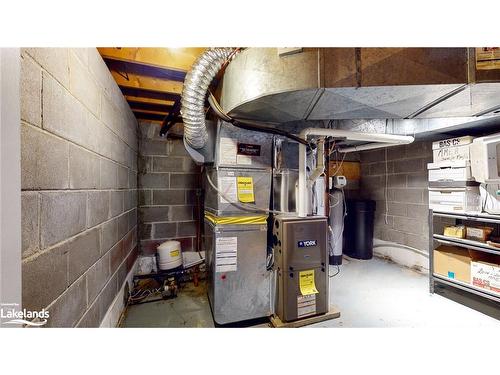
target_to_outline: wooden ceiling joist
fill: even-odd
[[[176,94],[172,93],[145,89],[133,87],[123,86],[119,86],[124,96],[128,96],[141,97],[160,100],[173,101],[180,99],[180,94]]]
[[[154,121],[163,122],[163,121],[166,116],[163,114],[152,113],[140,111],[133,111],[133,112],[137,119],[141,119]],[[182,118],[177,117],[175,122],[182,122]]]
[[[136,101],[129,100],[128,103],[132,110],[142,110],[155,112],[164,113],[168,113],[172,110],[173,106],[174,105],[166,105]]]
[[[167,92],[175,94],[182,94],[183,83],[174,81],[142,76],[132,73],[126,73],[111,71],[113,77],[119,86],[133,87],[150,90]]]
[[[179,115],[180,109],[180,101],[184,80],[194,61],[204,52],[206,48],[98,48],[100,53],[130,106],[133,112],[137,118],[161,122],[163,125],[162,129],[168,129],[177,122],[182,121]]]
[[[161,67],[174,70],[189,71],[194,62],[207,48],[118,48],[98,48],[99,51],[103,58],[126,61],[130,61],[146,65]]]
[[[173,101],[154,99],[142,97],[130,96],[125,96],[125,99],[129,102],[135,102],[148,103],[161,105],[168,106],[173,106],[175,102]]]
[[[104,57],[104,60],[111,71],[125,72],[138,75],[174,81],[183,82],[186,75],[186,71],[173,69],[154,65],[148,65],[131,61],[126,61]]]

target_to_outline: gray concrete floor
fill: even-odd
[[[177,297],[172,299],[158,301],[133,305],[128,307],[120,326],[129,328],[136,327],[152,328],[157,327],[169,327],[173,328],[184,327],[198,328],[209,327],[214,327],[211,311],[206,293],[206,286],[204,282],[200,282],[199,286],[195,287],[192,283],[187,283],[179,292]],[[158,299],[158,296],[150,297],[149,300]]]
[[[375,258],[369,261],[354,260],[345,258],[339,275],[330,278],[330,288],[331,304],[337,307],[341,312],[340,318],[311,325],[310,327],[397,327],[498,326],[500,317],[499,305],[485,303],[480,298],[471,298],[469,294],[450,288],[439,289],[439,293],[430,295],[427,276],[382,259]],[[127,310],[121,327],[214,327],[204,283],[196,288],[192,285],[187,285],[175,299],[130,306]],[[456,300],[488,313],[488,315],[456,302]],[[335,273],[336,267],[331,267],[331,274]],[[268,324],[259,324],[258,327],[266,327]]]

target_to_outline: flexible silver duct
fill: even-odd
[[[197,149],[203,148],[207,140],[207,133],[205,121],[205,114],[204,105],[207,91],[210,84],[213,79],[219,71],[224,63],[231,55],[234,51],[234,48],[211,48],[206,51],[196,60],[191,69],[187,74],[184,83],[181,100],[181,113],[184,124],[184,136],[186,141],[192,148]]]

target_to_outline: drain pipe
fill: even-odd
[[[378,148],[395,146],[399,145],[412,143],[415,137],[387,134],[371,133],[355,132],[335,129],[317,128],[306,128],[300,132],[300,138],[307,140],[308,136],[334,137],[338,139],[355,141],[368,142],[368,144],[350,147],[343,149],[342,152],[351,152]],[[299,217],[307,217],[307,200],[306,157],[307,150],[305,144],[299,144],[299,157],[298,212]]]

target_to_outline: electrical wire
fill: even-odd
[[[235,119],[225,113],[220,105],[217,101],[213,94],[210,91],[209,94],[208,101],[211,108],[217,116],[223,120],[232,124],[232,125],[243,129],[257,131],[273,134],[280,135],[293,140],[296,142],[309,146],[309,142],[308,141],[297,136],[277,128],[272,128],[253,121],[239,119]]]
[[[335,274],[331,275],[329,273],[329,278],[331,278],[336,276],[341,273],[339,272],[341,271],[339,265],[335,265],[337,269],[337,272]]]

